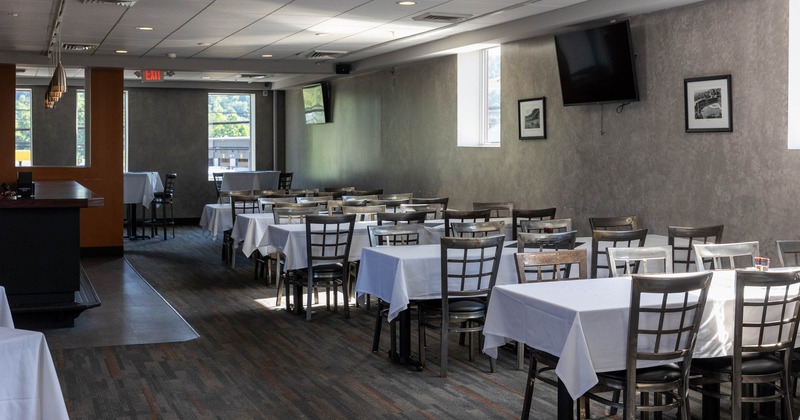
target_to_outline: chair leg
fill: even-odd
[[[448,328],[447,321],[443,319],[440,331],[440,345],[441,349],[440,372],[440,377],[444,378],[447,377],[448,359],[448,335],[449,333]]]
[[[167,204],[166,202],[161,205],[162,211],[162,218],[163,236],[164,240],[167,240],[167,210],[166,208]],[[173,228],[173,238],[174,236],[174,226]]]
[[[537,370],[537,362],[535,356],[535,351],[532,350],[530,353],[530,361],[525,393],[523,404],[523,410],[521,416],[521,420],[528,420],[530,415],[530,411],[532,400],[532,396],[534,388]]]
[[[524,366],[524,360],[525,344],[521,342],[516,342],[517,354],[517,370],[523,370]]]
[[[373,337],[372,351],[373,353],[378,352],[379,348],[380,337],[383,321],[383,316],[380,310],[378,310],[376,315],[375,322]]]
[[[313,286],[312,280],[310,278],[310,271],[309,273],[309,278],[307,287],[308,287],[307,299],[306,314],[306,320],[309,321],[311,320],[312,308],[312,290],[315,290]]]

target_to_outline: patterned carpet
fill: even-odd
[[[490,373],[488,360],[484,355],[469,363],[465,348],[451,338],[449,378],[438,378],[438,339],[432,335],[428,337],[429,364],[423,372],[413,372],[387,361],[388,334],[383,334],[380,354],[370,352],[375,315],[354,307],[349,321],[340,314],[316,308],[311,322],[274,307],[275,287],[261,285],[253,278],[253,265],[241,253],[234,270],[221,263],[220,242],[203,236],[199,227],[179,227],[176,239],[126,242],[126,260],[162,295],[201,336],[186,342],[60,349],[52,350],[70,416],[74,419],[203,419],[340,418],[519,418],[526,374],[514,369],[514,352],[502,351],[496,373]],[[535,391],[533,418],[555,419],[555,389],[541,383]],[[593,418],[603,418],[603,407],[593,407]],[[699,412],[697,400],[692,411]]]

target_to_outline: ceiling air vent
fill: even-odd
[[[127,7],[133,6],[136,2],[136,0],[80,0],[84,4],[89,4],[96,3],[105,4],[109,4]]]
[[[438,13],[432,13],[428,12],[411,18],[416,21],[421,21],[443,23],[454,23],[461,22],[473,16],[471,15],[460,14]]]
[[[267,74],[243,73],[240,75],[240,78],[245,79],[255,79],[255,80],[267,78]]]
[[[73,43],[72,43],[62,43],[62,49],[66,51],[90,51],[96,49],[98,46],[98,44]]]
[[[347,53],[346,51],[334,51],[318,50],[314,50],[307,54],[305,58],[314,59],[335,59],[340,57]]]

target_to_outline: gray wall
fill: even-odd
[[[158,171],[163,178],[165,173],[174,172],[178,174],[175,186],[175,217],[180,218],[200,218],[204,204],[217,201],[213,182],[207,180],[208,140],[208,125],[207,90],[195,89],[128,89],[129,125],[128,134],[129,144],[128,171]],[[256,115],[256,165],[258,170],[268,170],[273,168],[273,110],[272,93],[265,98],[260,91],[254,91]]]
[[[287,170],[295,171],[295,186],[355,185],[361,188],[383,188],[387,192],[412,192],[419,196],[449,196],[452,208],[469,208],[473,201],[514,201],[519,208],[558,207],[559,217],[572,217],[581,235],[589,235],[588,217],[637,214],[652,233],[666,234],[668,225],[698,226],[725,223],[725,242],[759,240],[766,255],[776,257],[774,240],[797,238],[800,216],[795,197],[800,196],[800,153],[786,148],[787,96],[788,1],[709,0],[704,3],[631,18],[631,22],[641,99],[616,113],[616,105],[562,107],[552,35],[503,45],[502,147],[496,149],[456,148],[456,60],[453,55],[333,82],[333,124],[306,126],[303,122],[301,91],[287,91]],[[684,78],[732,74],[733,133],[684,133]],[[547,140],[518,141],[517,100],[541,96],[547,97]]]
[[[44,109],[43,102],[47,87],[29,87],[32,91],[32,156],[35,166],[76,166],[76,132],[77,128],[76,113],[76,93],[78,88],[70,86],[53,108],[49,109]]]

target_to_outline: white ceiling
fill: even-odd
[[[693,3],[701,0],[419,0],[412,6],[400,6],[396,0],[137,0],[129,7],[108,3],[114,0],[1,0],[0,5],[0,63],[17,63],[20,80],[35,78],[49,79],[52,73],[50,50],[57,51],[58,41],[50,42],[54,33],[59,34],[61,44],[87,44],[96,46],[88,51],[61,51],[62,62],[68,69],[68,78],[82,78],[84,66],[125,67],[127,79],[136,79],[134,71],[144,69],[172,70],[175,74],[168,81],[225,82],[269,82],[277,89],[333,76],[335,63],[349,63],[354,74],[447,53],[476,44],[500,43],[540,35],[587,22],[628,16]],[[425,14],[464,16],[464,20],[455,23],[421,21],[413,19]],[[338,51],[336,59],[311,59],[306,56],[316,51]],[[242,74],[264,75],[257,79],[243,78]],[[148,32],[136,28],[144,26],[154,28]]]

